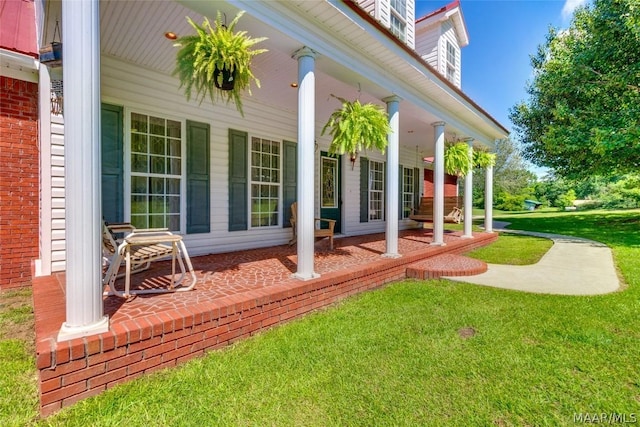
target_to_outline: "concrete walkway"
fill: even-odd
[[[531,265],[519,266],[488,264],[488,271],[475,276],[452,277],[446,279],[494,287],[537,293],[567,295],[594,295],[615,292],[620,288],[620,282],[616,270],[610,248],[601,243],[586,239],[561,235],[504,229],[509,223],[495,221],[493,227],[495,231],[529,235],[552,239],[554,244],[538,263]]]

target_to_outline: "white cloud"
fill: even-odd
[[[589,0],[565,0],[565,2],[561,12],[563,21],[569,21],[573,15],[573,13],[577,8],[586,4]]]

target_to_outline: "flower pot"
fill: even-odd
[[[46,46],[45,46],[39,50],[39,54],[40,62],[49,65],[57,64],[61,64],[62,58],[62,42],[53,42]]]
[[[235,83],[235,69],[233,73],[226,69],[221,70],[217,68],[215,68],[213,76],[214,76],[214,83],[217,88],[223,90],[228,91],[233,90]],[[222,73],[222,84],[219,83],[219,77]]]

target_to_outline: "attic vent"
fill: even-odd
[[[51,104],[51,114],[59,115],[63,114],[63,80],[51,80],[51,98],[50,96]]]

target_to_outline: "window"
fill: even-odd
[[[252,136],[251,141],[251,227],[269,227],[279,225],[280,211],[280,161],[281,155],[279,142],[253,137]]]
[[[402,41],[406,41],[406,23],[407,17],[406,4],[406,0],[391,0],[390,30]]]
[[[401,219],[409,217],[414,206],[414,184],[415,180],[414,173],[414,169],[410,168],[403,168],[402,195],[402,217]]]
[[[130,157],[131,175],[131,223],[138,228],[167,228],[173,231],[180,231],[181,204],[182,164],[182,123],[178,121],[132,112],[130,133],[131,141],[131,153]]]
[[[338,173],[338,159],[334,157],[329,157],[321,156],[321,162],[322,166],[321,173],[321,183],[322,187],[321,192],[321,208],[338,208],[338,181],[337,177]]]
[[[446,64],[446,78],[451,81],[454,81],[455,77],[456,65],[456,48],[451,42],[447,41]]]
[[[375,161],[370,161],[369,172],[369,221],[383,220],[384,204],[384,163]]]

